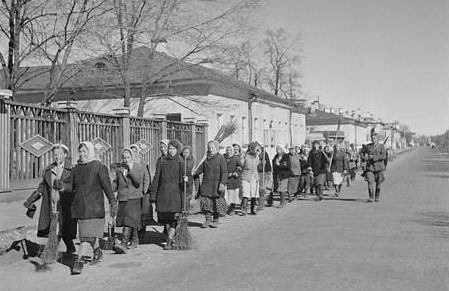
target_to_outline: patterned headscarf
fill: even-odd
[[[92,161],[96,160],[96,154],[94,145],[90,142],[88,141],[84,141],[79,144],[78,149],[79,149],[84,146],[85,147],[88,149],[88,156],[87,160],[82,162],[79,160],[78,159],[78,164],[86,164]]]

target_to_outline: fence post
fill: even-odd
[[[120,121],[119,136],[119,148],[122,149],[125,147],[129,147],[130,143],[130,137],[131,133],[130,128],[130,108],[128,107],[121,107],[123,108],[114,109],[114,111],[117,115],[121,117]]]
[[[10,117],[8,105],[4,101],[9,98],[7,95],[3,95],[0,91],[0,193],[5,192],[10,192],[9,176],[10,176],[9,170],[10,164]]]
[[[76,164],[78,157],[78,152],[77,145],[81,142],[78,138],[78,120],[77,101],[66,101],[62,102],[58,102],[59,107],[68,111],[67,129],[66,138],[66,144],[70,150],[70,158],[72,164]]]

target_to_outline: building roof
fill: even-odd
[[[340,124],[362,124],[358,120],[340,115],[334,114],[319,110],[316,110],[315,113],[307,115],[306,118],[306,123],[308,126],[327,125],[337,125],[340,120]]]
[[[146,47],[139,47],[134,50],[130,60],[130,70],[131,95],[133,99],[141,96],[142,80],[150,78],[157,79],[146,91],[148,95],[162,95],[166,94],[177,95],[216,95],[240,100],[248,102],[251,96],[255,96],[258,101],[274,103],[290,107],[298,111],[304,111],[304,108],[291,101],[279,97],[220,72],[203,66],[187,63],[161,52],[154,52],[154,57],[150,60],[149,55],[151,51]],[[103,56],[86,60],[68,65],[68,72],[63,78],[63,85],[56,95],[54,100],[68,100],[113,99],[123,98],[124,92],[122,77],[116,71],[113,56]],[[29,67],[26,75],[38,73],[38,75],[22,86],[16,97],[17,101],[37,103],[42,99],[44,90],[49,81],[48,67]]]

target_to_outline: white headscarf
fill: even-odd
[[[79,159],[78,162],[80,164],[85,164],[90,162],[96,160],[96,156],[95,149],[94,145],[90,142],[88,141],[84,141],[79,144],[78,149],[82,146],[85,146],[88,150],[88,156],[87,160],[82,162]]]
[[[283,152],[285,154],[289,152],[287,150],[283,144],[279,144],[275,147],[278,148],[280,148]]]

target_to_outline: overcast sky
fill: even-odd
[[[283,26],[294,32],[300,32],[303,37],[303,63],[299,69],[304,74],[303,83],[306,94],[317,96],[325,103],[336,106],[343,106],[349,110],[361,108],[389,121],[398,120],[408,125],[417,133],[438,134],[449,128],[449,32],[448,0],[267,0],[265,23],[273,28]]]

